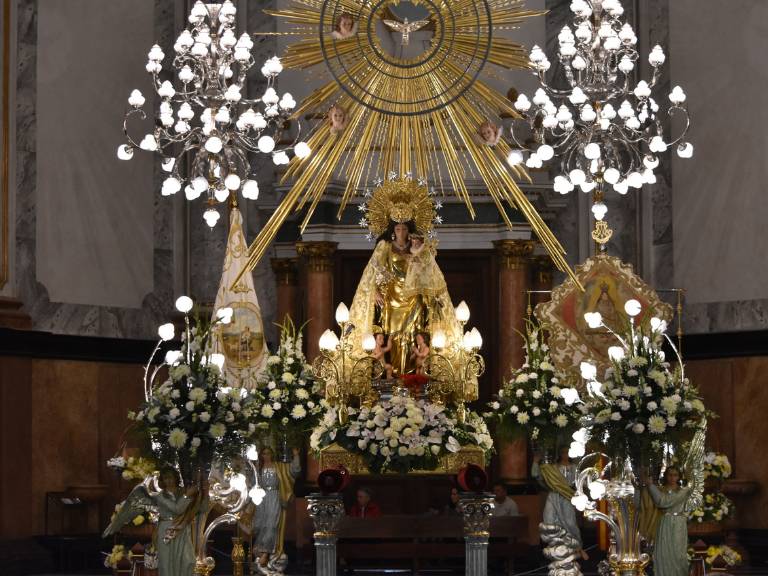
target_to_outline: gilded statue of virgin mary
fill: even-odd
[[[428,341],[439,329],[445,334],[448,345],[461,340],[461,328],[456,319],[444,277],[435,260],[436,247],[432,241],[425,242],[425,236],[431,231],[435,214],[433,202],[426,188],[409,179],[388,180],[374,192],[367,210],[368,227],[377,237],[375,249],[362,275],[350,309],[350,320],[361,336],[381,330],[388,337],[390,360],[394,375],[406,374],[415,370],[414,348],[416,335],[421,333]],[[355,348],[362,350],[362,342],[355,341]]]

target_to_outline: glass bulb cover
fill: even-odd
[[[365,352],[370,353],[375,349],[376,345],[376,339],[374,335],[369,333],[363,337],[362,342],[362,347]]]
[[[694,146],[690,142],[686,142],[680,144],[677,149],[678,157],[687,159],[692,157],[694,153]]]
[[[274,150],[275,146],[275,142],[273,138],[269,135],[261,136],[257,142],[257,147],[261,152],[266,154],[270,153]]]
[[[612,185],[616,184],[619,180],[621,176],[620,172],[615,168],[611,167],[606,170],[603,175],[604,180],[608,183]]]
[[[580,185],[586,181],[586,176],[584,172],[580,169],[573,169],[569,174],[569,178],[572,184],[576,185]]]
[[[245,181],[243,185],[242,192],[243,196],[248,199],[254,200],[258,199],[259,193],[259,187],[257,181],[249,179]]]
[[[446,334],[442,329],[438,329],[432,336],[432,346],[437,349],[445,348],[446,344]]]
[[[348,323],[349,319],[349,310],[345,303],[341,302],[337,307],[335,314],[335,319],[338,324]]]
[[[185,314],[189,312],[193,307],[193,303],[192,299],[187,296],[182,296],[178,297],[175,303],[175,306],[178,311]]]
[[[634,299],[630,299],[625,302],[624,309],[628,316],[633,317],[633,318],[639,315],[642,309],[640,302]]]
[[[241,181],[240,177],[237,174],[231,173],[227,175],[224,181],[225,186],[230,190],[235,191],[240,187]]]
[[[523,152],[517,149],[512,149],[507,157],[507,161],[508,165],[512,167],[516,166],[520,164],[524,161],[524,157]]]
[[[205,221],[207,225],[211,228],[215,227],[215,226],[219,219],[220,215],[216,209],[211,207],[205,211],[203,216]]]
[[[470,311],[468,306],[465,301],[462,300],[455,310],[455,316],[457,320],[461,323],[465,323],[469,320],[470,316]]]
[[[134,153],[133,149],[130,145],[124,144],[118,147],[117,155],[120,160],[126,161],[132,159]]]
[[[585,146],[584,150],[584,154],[587,159],[594,160],[600,158],[601,152],[599,144],[592,142]]]
[[[309,145],[305,142],[300,142],[295,146],[294,151],[295,155],[300,159],[307,158],[311,153],[311,149]]]

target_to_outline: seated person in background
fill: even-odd
[[[447,516],[462,516],[458,506],[459,504],[459,492],[456,487],[452,487],[450,491],[450,498],[449,503],[444,506],[442,513],[442,515]]]
[[[513,516],[518,516],[519,512],[518,507],[514,500],[507,495],[506,487],[502,483],[498,482],[493,485],[494,499],[494,508],[492,514],[494,517]]]
[[[350,511],[350,516],[362,518],[372,518],[381,516],[381,511],[378,504],[372,500],[372,493],[369,488],[361,487],[357,489],[356,496],[356,502],[352,507]]]

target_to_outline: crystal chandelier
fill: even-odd
[[[300,158],[306,158],[311,152],[307,144],[299,141],[300,127],[295,138],[289,146],[278,148],[278,144],[287,127],[287,121],[297,103],[289,92],[279,96],[274,86],[283,66],[277,57],[269,58],[260,70],[268,85],[261,98],[249,99],[243,97],[248,71],[256,64],[250,52],[254,44],[247,33],[235,37],[236,8],[230,0],[220,3],[195,2],[188,19],[190,24],[175,41],[173,65],[178,84],[160,78],[165,53],[155,44],[148,54],[147,71],[152,75],[154,87],[160,100],[159,112],[153,132],[145,135],[138,144],[129,134],[128,122],[134,115],[146,120],[147,115],[142,108],[146,100],[138,89],[131,93],[123,127],[127,142],[118,148],[118,158],[130,161],[136,148],[161,154],[163,169],[169,173],[162,185],[161,195],[171,196],[184,188],[186,199],[192,201],[205,194],[208,207],[204,214],[206,223],[213,228],[220,217],[215,204],[225,202],[239,190],[244,198],[256,200],[259,193],[258,183],[251,174],[250,153],[270,154],[275,166],[289,163],[289,151]],[[187,155],[189,162],[185,178],[180,171],[181,161]]]
[[[545,78],[551,62],[537,45],[531,50],[530,61],[541,85],[532,99],[521,93],[514,104],[532,134],[532,139],[522,145],[512,126],[512,137],[520,148],[510,153],[508,161],[512,166],[524,162],[529,168],[539,168],[556,156],[560,159],[560,174],[554,180],[554,190],[565,195],[577,187],[586,193],[592,192],[595,227],[592,236],[602,249],[613,234],[604,219],[607,212],[603,199],[608,186],[623,196],[631,188],[641,189],[643,185],[656,183],[655,169],[659,166],[659,154],[674,146],[681,158],[691,158],[694,146],[685,140],[690,125],[684,90],[677,85],[668,96],[670,104],[664,115],[661,110],[663,103],[652,96],[666,58],[661,45],[654,46],[647,59],[654,72],[651,80],[634,83],[633,74],[638,63],[637,38],[631,25],[622,21],[623,9],[620,0],[573,0],[569,6],[573,14],[573,27],[566,25],[559,34],[558,56],[570,88],[562,90],[550,86]],[[665,136],[664,123],[677,113],[684,119],[682,132],[673,139]],[[526,161],[523,152],[530,152]]]

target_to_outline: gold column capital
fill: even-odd
[[[298,258],[273,258],[271,261],[271,266],[276,278],[277,285],[297,285],[297,268]]]
[[[536,242],[532,240],[498,240],[493,243],[499,257],[502,268],[506,269],[515,270],[521,269],[529,263],[533,254]]]
[[[309,270],[313,272],[324,272],[333,270],[333,256],[339,244],[335,242],[319,241],[317,242],[297,242],[296,247],[297,253],[301,256],[307,259]]]

